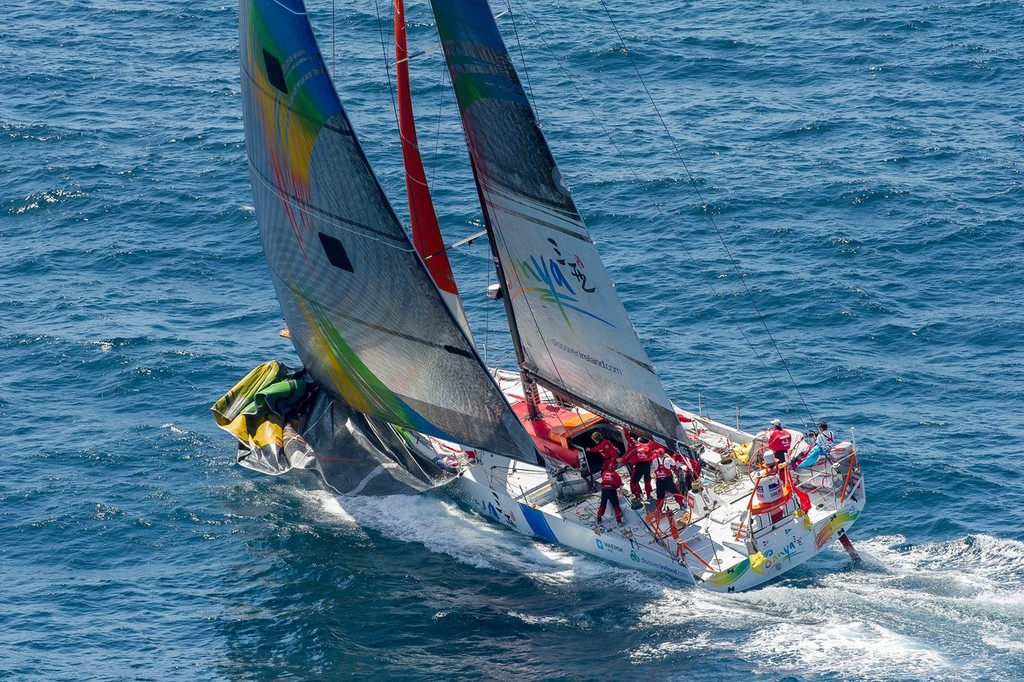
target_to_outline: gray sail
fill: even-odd
[[[317,382],[356,410],[398,426],[535,463],[535,449],[469,341],[449,311],[376,180],[333,87],[300,0],[240,0],[240,51],[245,132],[257,219],[263,246],[283,313],[300,358]]]
[[[515,71],[486,0],[431,0],[457,99],[489,232],[495,244],[522,351],[523,368],[538,379],[595,409],[658,434],[676,436],[679,427],[671,403],[634,330],[588,232],[560,175]]]

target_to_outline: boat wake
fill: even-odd
[[[746,593],[730,595],[666,589],[665,594],[647,605],[643,621],[667,632],[708,629],[709,642],[686,641],[673,645],[671,635],[656,646],[636,651],[639,661],[709,645],[750,663],[752,671],[771,675],[830,676],[845,680],[960,679],[1006,679],[1005,670],[1024,666],[1024,647],[1017,636],[1024,626],[1024,543],[985,536],[971,536],[942,543],[910,545],[900,536],[882,536],[856,542],[865,564],[818,572],[811,567],[802,575]],[[830,560],[842,561],[838,551]]]
[[[340,502],[327,492],[305,491],[308,499],[335,519],[372,530],[396,541],[416,543],[473,568],[525,576],[555,600],[566,586],[627,594],[639,608],[623,611],[624,627],[641,636],[641,643],[628,653],[634,664],[671,663],[713,655],[747,662],[750,672],[803,679],[825,677],[849,680],[913,680],[1008,679],[1005,670],[1024,667],[1024,646],[1017,635],[1024,627],[1024,543],[981,535],[914,546],[899,536],[881,536],[856,541],[864,562],[855,566],[837,547],[781,581],[749,592],[725,594],[693,589],[664,578],[625,568],[510,532],[450,502],[429,495],[350,498]],[[524,608],[524,619],[537,618]],[[647,630],[659,637],[642,637]]]
[[[426,495],[355,496],[341,499],[327,491],[300,491],[303,496],[337,521],[373,530],[393,540],[418,543],[430,551],[447,555],[464,565],[505,573],[544,576],[553,581],[571,580],[578,562],[585,560],[557,547],[514,534],[458,507],[454,503]]]

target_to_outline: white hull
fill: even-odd
[[[673,512],[656,518],[652,502],[633,510],[626,495],[619,494],[624,524],[617,526],[613,510],[607,508],[600,529],[595,521],[601,494],[590,491],[576,470],[564,471],[557,481],[548,469],[488,453],[468,451],[418,434],[405,433],[408,442],[427,458],[446,456],[457,475],[450,485],[459,497],[483,516],[526,534],[625,566],[666,575],[719,592],[743,591],[774,579],[816,555],[854,524],[864,505],[863,481],[854,461],[825,461],[794,476],[798,488],[810,498],[812,508],[803,516],[796,495],[773,515],[754,515],[752,532],[748,507],[755,488],[744,467],[730,481],[728,468],[717,468],[716,445],[750,442],[754,437],[708,420],[694,420],[692,428],[700,431],[696,440],[704,447],[703,495],[690,494],[687,509],[678,509],[670,495],[665,504]]]
[[[515,466],[521,473],[525,466],[500,457],[489,456],[484,464],[472,467],[451,484],[468,504],[482,515],[523,533],[623,565],[669,575],[689,583],[695,582],[691,573],[671,556],[668,549],[656,543],[643,524],[642,513],[630,508],[625,498],[619,496],[624,520],[621,526],[615,523],[614,512],[608,507],[600,530],[595,521],[600,494],[590,495],[569,511],[561,511],[553,504],[538,506],[514,499],[505,491],[488,486],[482,466]],[[527,473],[548,478],[546,472],[537,466]]]
[[[649,505],[639,511],[631,509],[625,496],[620,495],[624,521],[621,526],[615,524],[613,512],[607,508],[600,531],[596,526],[596,512],[600,497],[596,493],[565,509],[554,503],[535,506],[513,497],[505,490],[489,486],[481,467],[516,467],[521,474],[526,465],[490,455],[484,463],[469,468],[451,484],[471,507],[483,516],[523,533],[632,568],[663,574],[716,591],[730,592],[746,590],[773,579],[813,557],[852,525],[863,507],[863,496],[858,502],[852,501],[839,512],[811,510],[811,528],[789,514],[771,529],[755,535],[756,547],[766,559],[757,571],[751,567],[750,554],[742,540],[736,541],[730,525],[712,522],[694,523],[680,530],[679,539],[693,550],[684,549],[682,562],[678,558],[678,541],[669,534],[660,543],[643,520]],[[694,551],[711,565],[711,570],[693,555]],[[538,466],[531,474],[548,476]]]

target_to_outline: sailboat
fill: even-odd
[[[738,591],[765,584],[808,560],[839,539],[853,552],[846,533],[865,507],[864,484],[854,442],[829,443],[827,452],[806,458],[814,443],[792,430],[786,462],[774,461],[765,433],[747,433],[673,404],[647,356],[550,152],[486,0],[430,0],[460,114],[488,239],[500,285],[495,291],[507,316],[517,363],[514,369],[488,369],[474,343],[440,233],[416,146],[401,0],[395,19],[399,114],[411,218],[411,239],[377,181],[333,85],[301,0],[240,0],[240,52],[245,139],[261,241],[288,331],[304,368],[295,371],[273,361],[256,368],[213,407],[217,422],[239,439],[239,462],[264,473],[279,474],[294,468],[315,469],[339,496],[428,490],[439,485],[482,515],[517,531],[619,564],[719,591]],[[654,456],[659,502],[643,476],[626,486],[623,481]],[[611,457],[595,461],[595,433],[613,446]]]

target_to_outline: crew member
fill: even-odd
[[[807,453],[796,464],[796,468],[808,467],[814,465],[823,457],[830,453],[834,444],[834,435],[824,420],[818,423],[818,431],[809,431],[807,435],[811,446]]]
[[[817,437],[815,443],[821,442],[826,451],[830,451],[835,442],[835,434],[829,429],[826,421],[819,421],[818,426],[819,432]]]
[[[592,439],[594,446],[591,451],[600,455],[602,459],[602,470],[610,466],[614,468],[616,462],[621,454],[615,445],[609,440],[604,438],[600,432],[595,431],[592,435]]]
[[[658,446],[659,451],[655,456],[651,463],[656,483],[657,502],[656,509],[660,514],[663,505],[665,496],[671,492],[680,508],[684,506],[683,497],[678,488],[674,479],[673,470],[679,465],[666,451],[663,447]]]
[[[637,500],[643,499],[639,482],[642,477],[646,491],[646,496],[649,501],[652,496],[651,473],[651,464],[652,454],[649,449],[650,444],[640,439],[635,443],[629,446],[621,461],[630,466],[631,471],[630,480],[630,490]]]
[[[771,423],[772,427],[769,432],[768,439],[768,449],[773,452],[778,463],[781,464],[786,461],[786,456],[792,444],[792,438],[789,432],[782,428],[780,419],[773,419]]]
[[[606,466],[603,471],[601,477],[601,499],[597,514],[597,524],[600,525],[606,508],[606,504],[610,503],[614,512],[617,524],[622,524],[622,514],[618,497],[618,490],[624,483],[612,464],[611,466]]]

